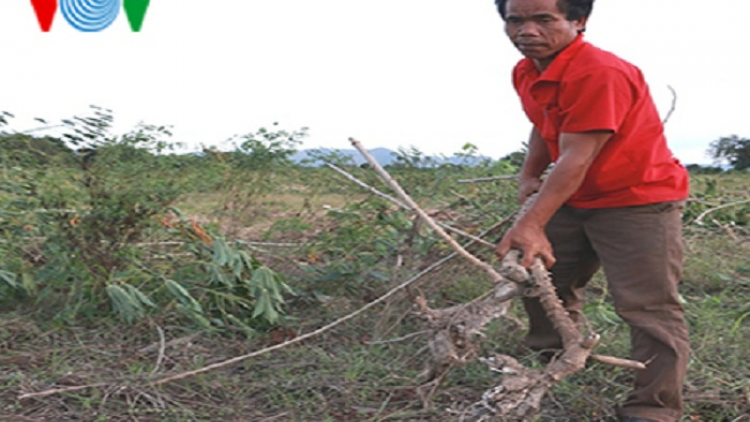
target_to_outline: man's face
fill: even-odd
[[[566,16],[558,7],[558,0],[507,0],[506,8],[505,30],[510,39],[523,55],[535,61],[540,70],[545,69],[556,55],[573,41],[579,32],[585,28],[586,18],[582,18],[574,21],[569,21]]]

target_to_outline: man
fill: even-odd
[[[499,258],[513,248],[523,251],[523,265],[528,267],[538,255],[550,270],[560,298],[573,319],[578,321],[582,308],[582,289],[601,265],[605,273],[616,311],[631,328],[632,358],[649,364],[647,369],[636,372],[635,386],[618,413],[623,422],[675,422],[682,416],[682,389],[689,352],[689,339],[677,291],[682,266],[681,215],[688,192],[688,174],[667,148],[660,119],[641,72],[635,66],[582,40],[593,5],[593,0],[495,0],[505,24],[506,33],[524,57],[513,70],[513,81],[526,113],[533,124],[526,157],[519,178],[519,201],[538,191],[535,201],[496,247]],[[559,349],[562,342],[536,299],[524,300],[531,324],[526,343],[533,349],[543,351]],[[553,162],[554,166],[543,182],[541,176]]]

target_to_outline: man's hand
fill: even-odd
[[[521,220],[507,232],[496,248],[496,254],[500,260],[512,249],[518,249],[524,254],[520,263],[524,268],[530,268],[536,256],[542,258],[546,268],[551,268],[554,264],[556,260],[553,254],[552,247],[542,228],[531,224],[526,224]]]
[[[538,192],[542,184],[542,180],[537,177],[520,177],[518,183],[519,183],[518,192],[518,201],[520,205],[523,205],[528,198],[535,193]]]

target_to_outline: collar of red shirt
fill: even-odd
[[[583,33],[580,33],[575,39],[556,56],[544,72],[540,75],[532,59],[526,58],[521,61],[521,70],[532,74],[539,80],[558,82],[561,78],[571,59],[576,56],[583,46],[587,44],[583,39]]]

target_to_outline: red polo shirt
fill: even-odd
[[[604,208],[629,206],[684,199],[688,194],[688,176],[685,169],[667,147],[661,120],[643,76],[637,67],[584,41],[581,34],[556,57],[541,75],[532,60],[527,58],[520,61],[513,71],[513,81],[527,115],[542,136],[548,147],[553,163],[559,158],[559,138],[561,133],[578,133],[597,130],[609,130],[615,133],[604,146],[589,169],[581,186],[565,204],[582,208]]]

